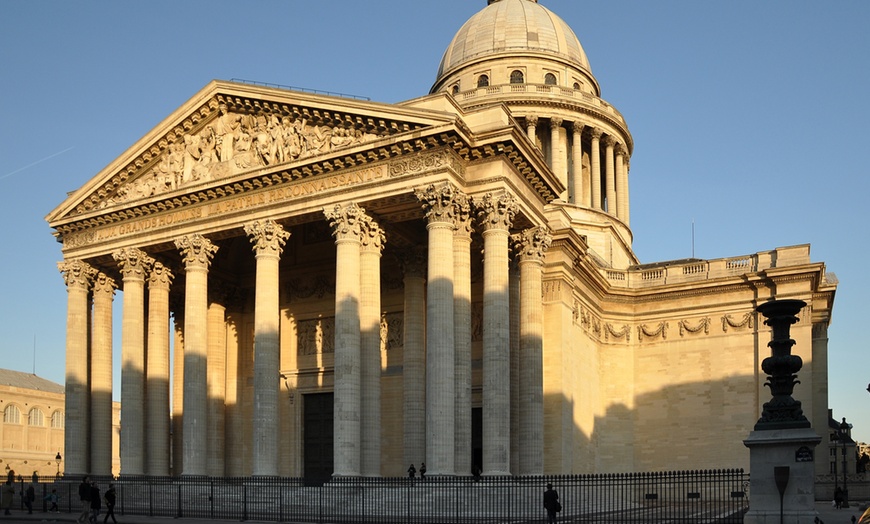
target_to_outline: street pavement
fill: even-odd
[[[850,508],[840,509],[833,508],[830,503],[816,502],[816,512],[821,524],[851,524],[853,515],[857,521],[863,511],[868,506],[868,502],[852,502]],[[57,522],[71,523],[76,522],[77,513],[50,513],[36,512],[29,514],[23,511],[13,511],[12,515],[6,516],[0,514],[0,524],[9,523],[22,524],[40,522],[48,523]],[[118,515],[118,524],[202,524],[215,521],[208,519],[195,519],[185,518],[179,519],[167,517],[152,517],[128,515]],[[98,522],[102,522],[102,514]],[[227,523],[235,521],[226,520]]]

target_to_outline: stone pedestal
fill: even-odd
[[[813,524],[815,519],[814,464],[814,449],[822,439],[810,428],[793,429],[761,430],[752,431],[744,443],[750,450],[750,508],[744,519],[744,524]],[[788,467],[787,482],[782,499],[782,506],[775,472],[778,467]]]

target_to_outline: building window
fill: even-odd
[[[13,405],[8,405],[4,411],[4,423],[11,424],[20,424],[20,411],[18,407]]]
[[[579,83],[575,82],[573,85],[573,88],[576,90],[580,90],[581,87]]]
[[[459,84],[455,84],[452,89],[452,94],[455,95],[459,93],[460,89],[460,88]]]
[[[489,80],[488,75],[483,74],[478,77],[477,87],[488,87],[489,85]]]
[[[44,426],[44,416],[42,411],[38,408],[34,408],[30,410],[28,417],[28,424],[31,426]]]
[[[555,85],[557,84],[557,80],[555,75],[551,73],[547,73],[544,79],[544,83],[547,85]]]
[[[64,416],[63,412],[59,411],[55,411],[51,417],[51,428],[64,429]]]
[[[510,84],[524,84],[524,75],[522,71],[518,70],[511,71],[510,80]]]

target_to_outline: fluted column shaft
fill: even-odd
[[[209,292],[210,297],[207,314],[207,359],[208,365],[207,376],[208,438],[207,453],[208,475],[214,477],[226,476],[226,370],[227,351],[226,306],[222,303],[223,293],[215,289],[218,286],[212,285]],[[256,405],[252,417],[257,418]]]
[[[121,474],[126,475],[145,475],[144,460],[145,442],[145,279],[155,261],[140,250],[133,248],[127,248],[112,253],[119,266],[123,279],[122,350],[122,361],[121,404],[123,423],[121,427],[120,452],[121,458]]]
[[[472,223],[471,208],[468,198],[463,196],[457,202],[455,220],[456,226],[453,239],[454,293],[454,355],[455,359],[454,376],[455,381],[454,422],[454,470],[457,475],[470,475],[472,471],[471,455],[472,451],[471,441],[472,437],[471,423],[472,417],[471,389],[472,384],[471,345],[471,243]]]
[[[253,475],[276,476],[278,472],[278,438],[279,418],[278,399],[280,384],[279,305],[279,262],[283,247],[290,234],[280,225],[270,219],[246,224],[244,228],[252,243],[256,259],[256,272],[254,368],[253,453]]]
[[[615,174],[614,151],[616,143],[612,137],[608,136],[605,139],[605,162],[606,194],[607,204],[606,210],[609,214],[617,216],[617,202],[615,182]]]
[[[425,318],[426,314],[425,271],[425,251],[417,249],[406,254],[403,261],[404,283],[403,383],[403,432],[404,464],[417,463],[425,459],[426,445],[426,425],[425,402],[426,383],[425,362]]]
[[[625,146],[621,145],[616,149],[615,169],[616,167],[617,199],[617,213],[619,218],[627,224],[629,223],[628,208],[629,208],[628,189],[628,167],[626,162],[627,152]]]
[[[529,229],[523,232],[519,243],[521,295],[520,300],[520,365],[519,400],[520,422],[520,475],[542,475],[544,462],[543,413],[543,341],[542,276],[543,257],[552,240],[547,229],[543,227]]]
[[[454,338],[453,238],[455,209],[458,192],[451,184],[430,185],[415,192],[426,209],[428,240],[426,351],[426,456],[428,473],[432,475],[453,475],[455,471],[454,450],[455,369]]]
[[[112,311],[115,286],[114,280],[100,272],[94,280],[93,293],[94,310],[93,315],[93,328],[91,350],[91,470],[94,475],[112,475],[113,441],[112,405],[113,395],[113,309]]]
[[[508,293],[509,277],[509,260],[508,251],[509,229],[517,211],[517,204],[513,197],[507,194],[495,195],[487,192],[478,204],[479,214],[482,223],[484,244],[483,323],[483,408],[482,433],[484,445],[483,454],[483,474],[488,475],[509,475],[510,445],[510,314]]]
[[[67,287],[66,353],[64,459],[66,475],[78,475],[88,473],[90,469],[89,459],[90,441],[89,427],[90,419],[88,352],[89,288],[97,272],[93,267],[79,260],[71,260],[58,263],[58,268],[62,275]]]
[[[380,445],[381,433],[381,392],[380,388],[381,372],[381,286],[380,259],[386,238],[383,231],[374,220],[366,216],[362,223],[362,230],[360,302],[361,348],[361,444],[362,448],[361,471],[362,476],[376,477],[380,475],[381,449]]]
[[[566,147],[562,135],[562,126],[563,120],[560,118],[550,117],[550,148],[551,166],[553,171],[561,182],[568,186],[567,161],[567,154]]]
[[[156,262],[148,278],[148,326],[146,372],[146,412],[147,430],[146,475],[165,476],[169,475],[170,458],[169,443],[170,427],[169,404],[170,400],[169,389],[170,355],[169,297],[170,285],[173,278],[172,272],[160,262]]]
[[[208,270],[212,259],[218,247],[209,240],[197,233],[176,239],[175,244],[182,253],[186,276],[184,316],[184,381],[183,404],[183,476],[202,476],[208,474],[207,455],[207,374],[208,364],[207,360],[208,348],[207,332],[208,302]]]
[[[582,200],[583,190],[582,175],[583,171],[582,166],[582,133],[585,126],[581,123],[575,121],[572,125],[573,136],[572,139],[572,164],[571,178],[569,184],[569,202],[575,204],[582,205],[586,203]]]
[[[520,310],[519,306],[520,294],[520,284],[519,265],[515,257],[511,257],[509,268],[509,293],[510,315],[510,382],[513,386],[510,390],[510,470],[514,472],[519,471],[519,448],[520,444],[519,431],[520,424],[519,401],[520,397],[518,388],[520,371],[520,343],[519,339],[520,327]],[[511,241],[515,240],[512,235]]]
[[[600,145],[600,139],[603,134],[601,130],[594,128],[591,131],[591,150],[590,154],[591,158],[592,207],[599,210],[603,208],[601,182]]]
[[[354,204],[343,206],[337,205],[331,210],[324,210],[332,228],[336,246],[336,269],[334,401],[334,476],[359,476],[361,461],[361,438],[360,413],[361,409],[360,334],[360,267],[361,223],[365,211]]]
[[[184,428],[183,424],[184,398],[184,358],[183,311],[176,314],[173,328],[172,381],[172,393],[171,397],[172,407],[172,414],[170,422],[172,430],[171,448],[172,452],[171,472],[173,476],[179,476],[184,472],[183,436]]]

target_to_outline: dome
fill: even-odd
[[[568,25],[559,17],[533,0],[489,0],[489,5],[469,19],[459,30],[446,50],[439,67],[437,84],[443,76],[464,65],[496,55],[531,52],[550,56],[586,71],[591,75],[591,67],[577,37]]]

